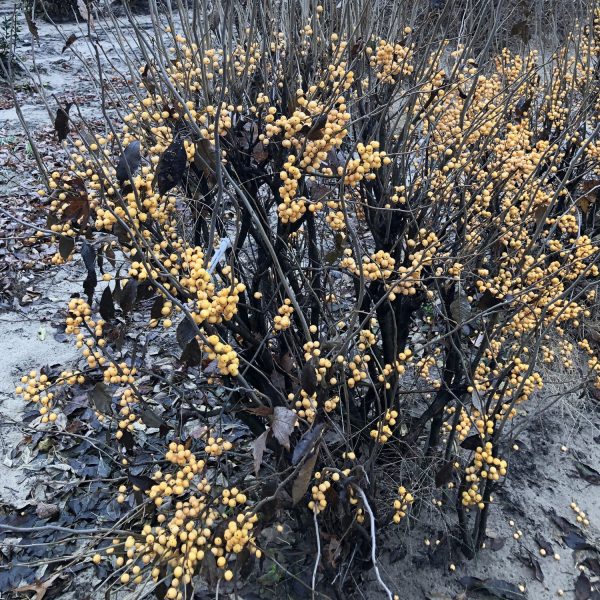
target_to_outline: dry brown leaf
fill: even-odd
[[[269,431],[270,430],[266,430],[254,441],[253,446],[253,453],[254,469],[257,476],[262,462],[263,455],[266,448],[266,444]]]
[[[297,415],[290,409],[283,407],[275,407],[272,419],[272,424],[271,429],[278,442],[288,450],[290,449],[290,437],[297,421]]]
[[[260,407],[248,408],[244,408],[244,412],[258,416],[265,417],[273,415],[274,411],[273,408],[265,406],[258,406]]]
[[[40,581],[36,581],[32,584],[25,585],[20,587],[13,590],[16,593],[23,593],[29,591],[33,591],[36,593],[35,600],[42,600],[53,582],[58,577],[58,573],[57,573],[44,582]]]
[[[298,503],[304,496],[310,484],[312,478],[313,472],[318,456],[318,448],[313,455],[306,460],[299,472],[293,484],[292,491],[292,500],[294,505]]]
[[[65,52],[77,39],[76,33],[72,33],[67,39],[62,49],[61,54]]]

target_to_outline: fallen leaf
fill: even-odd
[[[552,545],[540,535],[538,533],[534,538],[540,549],[543,549],[546,553],[546,555],[551,556],[555,553],[554,552]]]
[[[47,519],[53,517],[59,513],[59,509],[58,505],[50,503],[40,502],[36,508],[36,515],[41,519]]]
[[[577,531],[573,530],[563,536],[563,540],[566,545],[570,548],[574,550],[581,550],[586,549],[593,550],[596,548],[588,542],[582,534]]]
[[[532,570],[536,579],[540,582],[544,582],[544,575],[539,561],[530,551],[526,550],[526,554],[517,555],[517,559],[526,567]]]
[[[44,582],[40,581],[36,581],[32,584],[25,585],[14,589],[13,592],[18,593],[23,593],[28,591],[32,591],[36,593],[35,600],[42,600],[53,582],[60,575],[57,573]]]
[[[600,485],[600,473],[596,470],[588,465],[580,461],[579,461],[574,464],[581,478],[590,483],[594,485]]]
[[[494,597],[504,600],[525,600],[526,596],[522,593],[516,585],[506,581],[497,579],[482,579],[475,577],[471,577],[465,576],[458,581],[469,591],[477,591],[484,592]]]
[[[581,571],[575,583],[575,596],[576,600],[589,600],[592,591],[591,587],[591,583],[588,577]]]

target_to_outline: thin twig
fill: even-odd
[[[370,517],[370,529],[372,541],[371,556],[372,561],[377,580],[380,585],[385,591],[389,599],[389,600],[393,600],[394,597],[391,591],[384,582],[381,577],[377,563],[376,554],[376,527],[375,518],[364,491],[360,487],[355,487],[362,500],[364,506]]]

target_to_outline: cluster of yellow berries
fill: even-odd
[[[324,401],[324,408],[327,413],[334,412],[337,407],[340,401],[340,399],[339,395],[336,395]]]
[[[387,379],[394,373],[401,375],[405,373],[406,369],[405,363],[413,357],[412,351],[408,348],[398,354],[398,358],[393,365],[389,364],[385,364],[381,369],[381,371],[378,377],[378,381],[382,383],[385,382],[386,389],[391,389],[391,384]]]
[[[295,309],[291,305],[291,301],[288,297],[284,299],[284,304],[277,309],[279,314],[274,317],[274,327],[275,331],[283,331],[289,328],[291,324],[291,316]]]
[[[484,447],[477,447],[473,458],[472,465],[465,469],[466,477],[466,481],[471,483],[469,489],[462,492],[462,504],[465,506],[476,506],[480,509],[484,508],[483,498],[479,492],[479,487],[478,482],[482,479],[497,481],[502,477],[506,475],[507,469],[507,462],[495,456],[492,443],[488,441]]]
[[[300,397],[295,403],[295,410],[299,417],[306,419],[310,424],[314,421],[316,414],[318,404],[317,403],[317,396],[316,392],[309,396],[305,390],[301,389],[300,392]]]
[[[580,508],[576,502],[571,502],[570,507],[577,516],[576,518],[577,522],[582,524],[587,527],[591,524],[585,512]]]
[[[150,576],[156,581],[165,574],[160,565],[168,566],[171,570],[166,598],[175,599],[183,598],[182,586],[189,583],[207,554],[213,555],[218,568],[222,570],[224,579],[228,581],[233,578],[233,571],[227,568],[230,560],[246,548],[259,559],[262,553],[256,546],[252,529],[259,517],[246,507],[248,500],[246,495],[237,488],[222,488],[219,494],[211,495],[214,490],[205,475],[207,463],[182,444],[171,442],[164,458],[177,468],[173,473],[154,472],[153,478],[156,482],[146,493],[162,511],[156,515],[157,525],[144,524],[140,536],[130,536],[123,542],[116,538],[106,552],[107,556],[117,553],[116,566],[122,569],[121,583],[141,583],[143,566],[154,564]],[[209,456],[215,456],[231,448],[231,444],[220,439],[211,437],[205,450]],[[127,486],[120,486],[118,502],[124,502]],[[163,505],[164,498],[186,497]],[[92,559],[97,564],[103,559],[99,554]],[[234,513],[242,507],[242,512]]]
[[[233,448],[233,444],[231,442],[220,437],[215,438],[210,436],[207,441],[207,445],[205,447],[205,452],[213,457],[219,457],[225,452],[229,451]]]
[[[16,394],[21,395],[25,401],[31,402],[39,405],[39,411],[42,423],[55,422],[58,414],[52,411],[55,394],[48,389],[53,385],[47,375],[33,371],[27,375],[22,376],[20,381],[22,385],[18,385],[15,390]],[[57,380],[54,385],[58,385],[61,380],[67,382],[71,379],[63,376]],[[74,381],[78,378],[74,376],[72,377]]]
[[[337,172],[339,176],[344,176],[344,184],[353,187],[358,185],[363,179],[372,180],[376,178],[376,174],[373,171],[378,169],[385,165],[391,164],[391,159],[387,156],[385,151],[378,150],[380,145],[378,141],[373,141],[365,145],[358,142],[357,149],[358,157],[349,159],[345,167],[339,166]]]
[[[400,486],[398,489],[399,498],[394,501],[394,508],[395,512],[393,516],[393,522],[397,524],[405,517],[407,512],[409,508],[414,502],[414,497],[404,486]]]
[[[308,504],[308,508],[314,512],[319,513],[325,510],[327,506],[327,501],[326,496],[331,488],[332,486],[332,482],[340,481],[340,475],[336,472],[331,473],[327,472],[323,473],[317,471],[314,476],[318,483],[311,488],[311,494],[312,498]]]
[[[206,339],[206,343],[201,344],[203,351],[206,352],[209,360],[217,360],[217,365],[220,372],[224,375],[236,376],[239,372],[239,358],[237,352],[233,349],[231,345],[223,343],[218,336],[213,334]]]
[[[103,337],[103,328],[105,324],[103,320],[94,321],[91,317],[92,312],[90,307],[86,301],[80,298],[72,298],[68,304],[68,310],[65,322],[65,333],[76,336],[76,347],[82,350],[82,355],[85,357],[89,367],[93,368],[104,365],[106,360],[102,354],[101,349],[105,346],[106,342]],[[85,334],[88,333],[87,340]]]
[[[385,40],[381,39],[370,59],[371,67],[375,69],[377,77],[383,82],[388,84],[392,84],[396,82],[400,76],[405,76],[409,75],[413,72],[414,68],[410,61],[413,57],[414,49],[413,45],[406,45],[398,43],[392,43]],[[404,32],[408,34],[412,31],[408,26]]]
[[[385,444],[392,435],[392,429],[396,424],[396,420],[398,417],[398,411],[388,409],[381,420],[377,423],[377,428],[370,431],[370,437],[380,444]]]

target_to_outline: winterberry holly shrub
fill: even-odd
[[[84,297],[72,299],[66,309],[66,330],[83,355],[82,369],[63,373],[54,381],[32,372],[16,390],[40,408],[41,421],[53,423],[62,406],[51,389],[94,381],[97,416],[115,441],[124,475],[135,461],[140,430],[156,428],[164,451],[156,465],[114,490],[121,502],[141,502],[150,508],[93,561],[109,561],[122,585],[155,580],[165,598],[183,599],[194,576],[205,569],[226,582],[248,576],[247,561],[261,558],[260,530],[295,513],[318,535],[339,535],[349,545],[385,528],[395,528],[435,494],[440,511],[455,511],[463,552],[470,558],[482,543],[494,491],[510,472],[514,424],[523,422],[531,398],[543,398],[545,374],[558,367],[571,371],[591,392],[600,388],[598,343],[586,337],[586,325],[597,311],[598,227],[596,212],[600,182],[600,13],[593,11],[554,53],[479,50],[469,38],[428,40],[420,22],[399,23],[390,7],[360,11],[350,3],[232,3],[230,15],[199,4],[190,12],[155,13],[150,30],[134,26],[137,55],[127,57],[126,100],[94,138],[73,129],[65,141],[71,162],[50,175],[40,195],[47,197],[59,264],[81,252],[88,271]],[[149,371],[123,341],[122,330],[179,350],[179,360],[151,386],[145,385]],[[173,407],[205,420],[203,431],[191,436]],[[224,423],[237,422],[245,434],[230,440]]]

